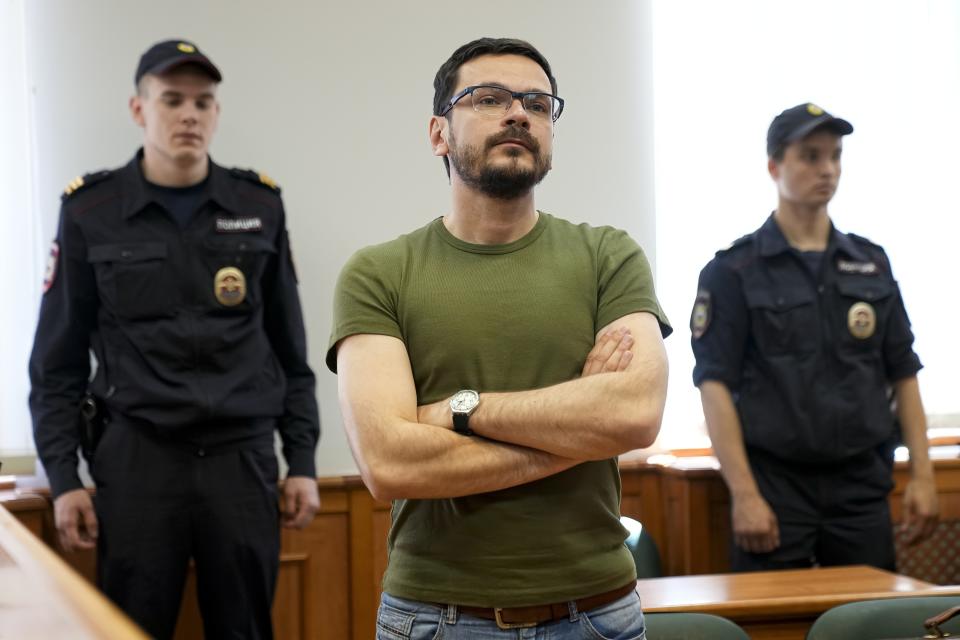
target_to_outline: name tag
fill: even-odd
[[[842,273],[854,274],[873,275],[878,274],[878,268],[876,264],[872,262],[859,262],[844,260],[840,259],[837,263],[838,270]]]
[[[252,217],[248,218],[218,218],[216,221],[216,231],[219,233],[225,233],[258,232],[262,230],[262,220],[258,217]]]

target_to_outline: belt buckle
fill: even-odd
[[[502,611],[502,608],[495,608],[494,609],[496,623],[499,628],[505,630],[536,627],[537,622],[528,622],[512,623],[504,622],[501,615]]]

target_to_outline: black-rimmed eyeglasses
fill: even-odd
[[[525,111],[531,116],[541,118],[548,118],[555,122],[561,115],[564,105],[564,99],[551,94],[539,92],[514,92],[502,87],[487,85],[477,85],[467,87],[453,97],[439,115],[444,117],[464,96],[471,95],[473,109],[484,116],[499,117],[508,112],[515,99],[520,100]]]

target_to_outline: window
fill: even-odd
[[[829,209],[837,228],[867,236],[887,249],[916,334],[915,348],[926,366],[919,378],[927,412],[938,422],[960,421],[960,403],[954,389],[960,297],[955,291],[957,214],[954,187],[959,169],[955,154],[960,141],[960,4],[948,0],[908,1],[810,1],[802,4],[740,0],[725,3],[655,0],[653,7],[654,98],[658,293],[677,330],[667,342],[672,376],[661,445],[668,448],[708,446],[698,394],[690,379],[693,363],[688,325],[700,270],[718,249],[759,227],[776,205],[776,190],[766,171],[765,135],[771,119],[783,109],[810,100],[854,124],[855,132],[845,140],[841,186]]]
[[[30,142],[27,80],[26,76],[23,5],[22,1],[0,3],[0,85],[4,88],[0,102],[0,175],[4,181],[0,191],[0,218],[2,225],[0,238],[0,287],[3,303],[0,312],[0,397],[0,451],[2,458],[33,452],[33,447],[27,401],[29,383],[26,365],[31,347],[40,293],[43,259],[33,214]]]

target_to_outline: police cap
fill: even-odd
[[[168,40],[153,44],[141,57],[135,75],[135,85],[139,83],[142,77],[148,74],[161,75],[183,64],[194,64],[201,68],[216,82],[222,82],[222,76],[219,70],[210,60],[195,44],[182,40]]]
[[[831,130],[839,135],[847,135],[853,132],[853,126],[845,120],[835,117],[813,103],[804,103],[785,110],[773,119],[768,130],[767,139],[767,153],[771,158],[785,145],[805,137],[816,129],[822,128]]]

